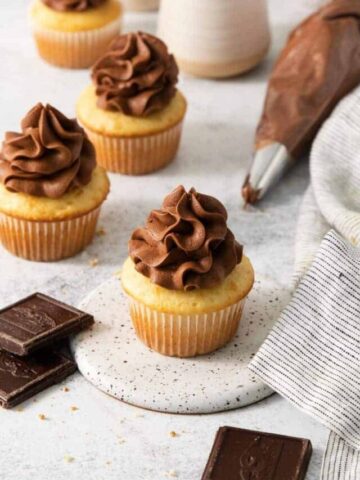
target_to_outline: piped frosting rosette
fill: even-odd
[[[69,119],[53,107],[49,105],[44,106],[40,103],[30,110],[21,123],[22,133],[6,132],[0,162],[0,179],[8,190],[15,192],[21,192],[31,195],[53,198],[59,198],[73,187],[85,185],[90,182],[92,173],[96,165],[95,150],[77,121]]]
[[[81,12],[92,8],[97,7],[106,2],[108,0],[42,0],[44,4],[53,9],[60,12],[69,11]]]
[[[138,32],[119,36],[113,41],[108,50],[93,67],[92,78],[95,84],[98,98],[97,105],[106,110],[123,112],[124,114],[137,117],[146,116],[154,112],[161,110],[167,106],[176,93],[176,85],[178,81],[178,69],[173,56],[169,54],[167,47],[161,40],[147,33]]]
[[[136,229],[129,243],[129,250],[137,271],[146,276],[154,283],[168,289],[186,291],[195,289],[216,287],[231,273],[242,257],[242,248],[235,239],[233,233],[227,228],[227,212],[223,205],[213,197],[198,193],[193,188],[187,193],[183,187],[179,186],[169,195],[165,198],[161,210],[153,210],[150,214],[145,227]]]

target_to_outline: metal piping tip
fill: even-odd
[[[286,147],[279,143],[272,143],[256,151],[249,173],[247,175],[242,188],[242,195],[246,204],[253,204],[264,197],[267,192],[276,184],[293,162],[292,158],[288,152]]]

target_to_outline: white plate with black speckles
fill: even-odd
[[[254,287],[248,298],[238,332],[234,340],[225,347],[211,354],[188,359],[165,357],[149,349],[137,339],[129,316],[126,297],[122,291],[119,279],[114,277],[97,288],[81,303],[80,308],[94,315],[95,324],[92,330],[82,332],[73,339],[72,346],[76,361],[81,372],[87,379],[102,391],[128,403],[147,409],[163,412],[188,414],[201,413],[210,413],[234,409],[245,406],[265,398],[272,394],[272,390],[253,375],[246,367],[267,335],[282,309],[289,302],[289,292],[269,278],[261,277],[256,280]]]

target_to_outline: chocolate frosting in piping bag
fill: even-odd
[[[129,245],[129,252],[137,271],[149,278],[152,282],[168,289],[177,290],[188,290],[214,287],[220,284],[242,260],[242,247],[236,241],[233,234],[227,227],[227,211],[219,201],[212,197],[198,193],[193,188],[187,193],[183,187],[179,186],[166,197],[160,210],[154,210],[150,213],[145,227],[136,229],[132,235]]]
[[[54,10],[59,11],[85,11],[91,8],[97,7],[106,2],[106,0],[42,0],[43,3]]]
[[[90,182],[96,163],[95,149],[76,120],[69,119],[50,105],[44,106],[40,103],[31,109],[21,123],[22,133],[6,132],[0,159],[0,180],[9,191],[20,192],[36,196],[43,196],[51,198],[59,198],[73,187],[86,185]]]
[[[98,106],[103,109],[122,112],[127,115],[138,116],[146,116],[167,106],[176,93],[176,86],[178,79],[178,68],[173,56],[169,54],[167,47],[160,39],[145,33],[139,32],[118,36],[111,44],[108,50],[93,67],[92,76],[98,98]]]
[[[261,148],[273,142],[283,144],[293,158],[297,158],[306,152],[321,125],[329,115],[340,99],[360,83],[360,0],[335,0],[308,18],[293,31],[285,47],[276,63],[270,78],[263,114],[256,135],[256,149]]]

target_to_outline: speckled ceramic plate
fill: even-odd
[[[138,340],[132,327],[127,306],[127,300],[121,289],[120,281],[114,277],[96,289],[81,303],[80,308],[94,315],[96,324],[91,331],[86,331],[73,338],[72,347],[79,369],[88,380],[101,390],[125,402],[144,408],[163,412],[180,413],[209,413],[233,409],[251,404],[271,395],[272,391],[248,370],[247,365],[263,341],[282,309],[289,299],[289,293],[272,280],[265,278],[258,278],[248,299],[238,333],[232,342],[222,349],[211,354],[189,359],[182,359],[166,357],[152,351]]]

